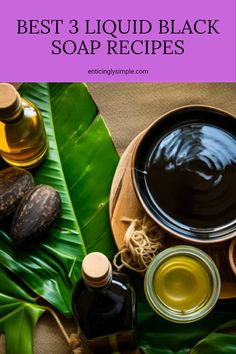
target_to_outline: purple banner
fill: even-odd
[[[236,77],[235,41],[235,0],[200,0],[196,1],[182,0],[166,0],[160,3],[156,0],[134,1],[127,0],[111,1],[106,0],[82,2],[78,0],[61,1],[57,0],[20,0],[7,0],[0,12],[0,30],[1,62],[0,81],[95,81],[100,82],[112,81],[134,82],[161,81],[221,81],[234,82]]]

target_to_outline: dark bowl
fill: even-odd
[[[196,105],[182,107],[164,114],[148,128],[134,152],[132,174],[134,188],[143,207],[153,220],[168,232],[180,238],[199,243],[207,243],[220,242],[236,236],[236,119],[227,112],[208,106]]]

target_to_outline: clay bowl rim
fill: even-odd
[[[222,109],[208,105],[200,104],[192,104],[188,105],[180,106],[174,109],[170,110],[163,114],[159,117],[146,129],[144,134],[141,138],[138,144],[136,145],[132,155],[131,168],[131,176],[134,189],[136,195],[141,205],[144,210],[162,229],[176,238],[190,242],[194,244],[204,245],[205,244],[212,244],[221,243],[233,238],[236,236],[236,230],[227,234],[227,235],[217,237],[219,238],[205,239],[193,238],[184,235],[174,230],[173,230],[163,223],[156,217],[152,213],[146,205],[142,197],[136,182],[135,175],[135,161],[137,156],[137,152],[141,143],[142,143],[146,136],[153,128],[155,126],[162,120],[174,113],[187,109],[203,109],[207,110],[212,111],[212,110],[218,113],[229,116],[229,118],[236,119],[232,114]]]
[[[236,243],[236,238],[233,238],[230,244],[228,252],[229,262],[232,272],[236,275],[236,265],[234,259],[234,254]]]

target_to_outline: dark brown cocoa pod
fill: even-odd
[[[51,227],[55,220],[58,216],[60,212],[60,206],[61,202],[59,193],[53,188],[49,186],[45,185],[38,185],[33,189],[25,195],[18,207],[14,216],[12,224],[11,233],[12,237],[16,244],[20,244],[24,241],[29,238],[31,239],[39,236],[47,232]]]
[[[3,220],[14,212],[20,202],[26,193],[34,187],[34,180],[32,174],[28,171],[20,168],[14,167],[10,167],[4,169],[0,171],[0,221]]]

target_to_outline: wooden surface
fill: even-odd
[[[128,224],[122,221],[124,217],[133,219],[137,217],[142,214],[143,210],[138,200],[133,187],[131,172],[131,163],[133,151],[140,140],[144,133],[141,133],[133,140],[125,151],[121,158],[114,177],[111,190],[109,208],[112,231],[113,231],[114,239],[118,249],[121,249],[123,242],[124,237]]]
[[[144,213],[144,211],[136,195],[132,181],[132,156],[137,145],[145,132],[142,132],[132,141],[125,151],[121,158],[114,177],[110,195],[110,209],[109,211],[112,230],[115,242],[119,251],[122,247],[124,242],[124,236],[128,226],[127,222],[121,221],[125,218],[135,219]],[[236,298],[236,277],[231,270],[228,257],[229,241],[221,243],[211,244],[204,246],[197,246],[210,255],[215,262],[220,272],[222,284],[220,299],[232,299]],[[184,241],[170,235],[166,235],[165,242],[165,246],[168,247],[180,244],[187,244],[192,245],[191,242]]]

